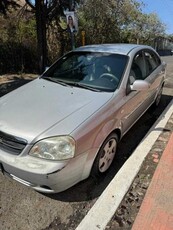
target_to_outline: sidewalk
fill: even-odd
[[[162,156],[158,166],[155,172],[142,204],[140,208],[139,212],[132,228],[132,230],[173,230],[173,134],[172,134]]]

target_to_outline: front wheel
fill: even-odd
[[[112,163],[116,153],[118,141],[118,136],[116,134],[112,134],[108,136],[102,145],[100,149],[94,162],[91,174],[94,175],[98,176],[101,175],[107,171],[110,167]]]

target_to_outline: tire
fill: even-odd
[[[97,155],[92,168],[91,175],[94,176],[98,176],[102,175],[106,172],[107,172],[111,165],[116,154],[117,147],[118,141],[118,136],[114,133],[112,134],[110,134],[103,143]]]

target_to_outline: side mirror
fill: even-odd
[[[135,80],[133,84],[130,86],[132,91],[144,91],[149,89],[150,87],[150,85],[147,81],[143,80]]]

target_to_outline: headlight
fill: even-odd
[[[29,155],[40,158],[48,159],[53,160],[62,160],[69,159],[74,157],[75,149],[75,143],[74,139],[69,136],[61,136],[57,137],[53,137],[45,139],[42,140],[36,143],[32,148],[29,153]]]

